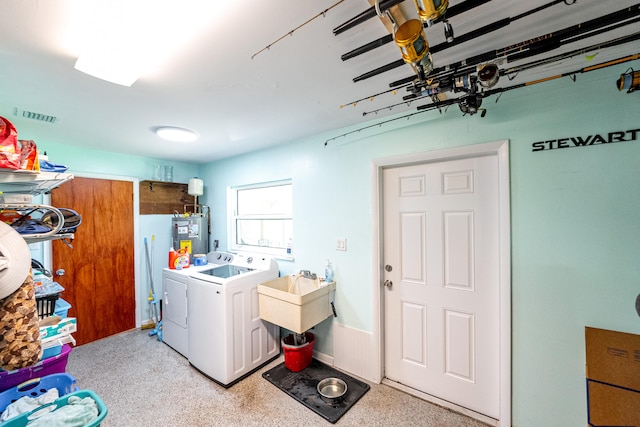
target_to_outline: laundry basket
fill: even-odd
[[[39,412],[46,408],[50,407],[54,408],[52,413],[68,404],[69,399],[73,396],[81,398],[89,397],[95,401],[98,409],[98,415],[96,419],[85,425],[82,427],[95,427],[99,426],[106,416],[108,411],[106,406],[94,391],[90,390],[78,390],[80,391],[73,392],[61,397],[50,403],[42,406],[32,411],[11,419],[2,424],[2,427],[26,427],[29,422],[40,416],[47,416],[48,414],[42,414]]]
[[[76,379],[71,375],[63,373],[49,375],[39,378],[34,378],[26,381],[12,388],[0,393],[0,413],[4,412],[10,404],[26,396],[34,398],[43,394],[49,390],[55,388],[58,390],[58,397],[63,396],[77,390]]]

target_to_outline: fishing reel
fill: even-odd
[[[630,93],[636,90],[640,89],[640,71],[635,71],[630,68],[623,74],[619,76],[621,77],[617,81],[617,87],[619,91],[627,90],[627,93]]]
[[[486,109],[480,108],[483,98],[483,94],[477,89],[478,79],[475,75],[463,75],[455,78],[454,85],[454,90],[464,92],[468,94],[467,96],[461,98],[458,104],[461,111],[465,114],[473,115],[481,111],[481,117],[486,116]]]
[[[418,13],[419,19],[411,19],[406,21],[398,27],[394,34],[394,40],[401,52],[403,60],[413,68],[421,82],[425,80],[427,75],[433,70],[433,63],[429,50],[429,46],[424,29],[423,23],[428,27],[432,26],[435,21],[443,16],[448,6],[448,0],[414,0]],[[448,42],[453,42],[453,27],[445,20],[443,21],[445,36]]]
[[[427,27],[431,27],[436,21],[444,15],[448,7],[449,0],[414,0],[415,5],[420,19]],[[454,38],[453,28],[449,22],[445,19],[443,19],[443,23],[445,38],[447,42],[451,43]]]
[[[497,63],[486,63],[477,66],[477,71],[478,81],[481,86],[485,88],[490,88],[494,86],[498,83],[500,73]]]
[[[400,26],[394,35],[395,42],[400,49],[404,61],[413,67],[421,82],[425,80],[426,76],[433,70],[433,65],[429,49],[429,45],[421,21],[415,19],[407,21]]]
[[[482,103],[482,94],[476,94],[474,95],[469,95],[461,99],[461,100],[458,104],[460,109],[465,116],[466,114],[473,115],[479,111],[481,111],[480,117],[484,117],[486,114],[486,109],[480,107]]]
[[[420,20],[425,23],[428,27],[432,26],[436,20],[442,16],[447,10],[449,1],[447,0],[413,0],[416,7]]]

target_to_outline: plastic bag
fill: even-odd
[[[40,169],[39,161],[38,160],[37,147],[35,142],[31,140],[18,140],[21,145],[20,160],[20,169],[32,171],[39,171]]]
[[[0,116],[0,168],[13,169],[20,169],[20,161],[21,151],[18,145],[18,137],[17,130],[11,122],[5,118]]]

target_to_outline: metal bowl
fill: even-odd
[[[329,403],[334,404],[339,402],[347,392],[347,384],[343,380],[336,378],[329,377],[331,378],[326,378],[320,381],[317,386],[317,390],[320,395],[325,402]]]

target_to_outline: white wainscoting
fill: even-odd
[[[334,338],[333,361],[336,368],[363,379],[376,383],[380,383],[380,376],[376,369],[378,365],[379,351],[375,347],[372,333],[345,326],[337,322],[334,322]]]

